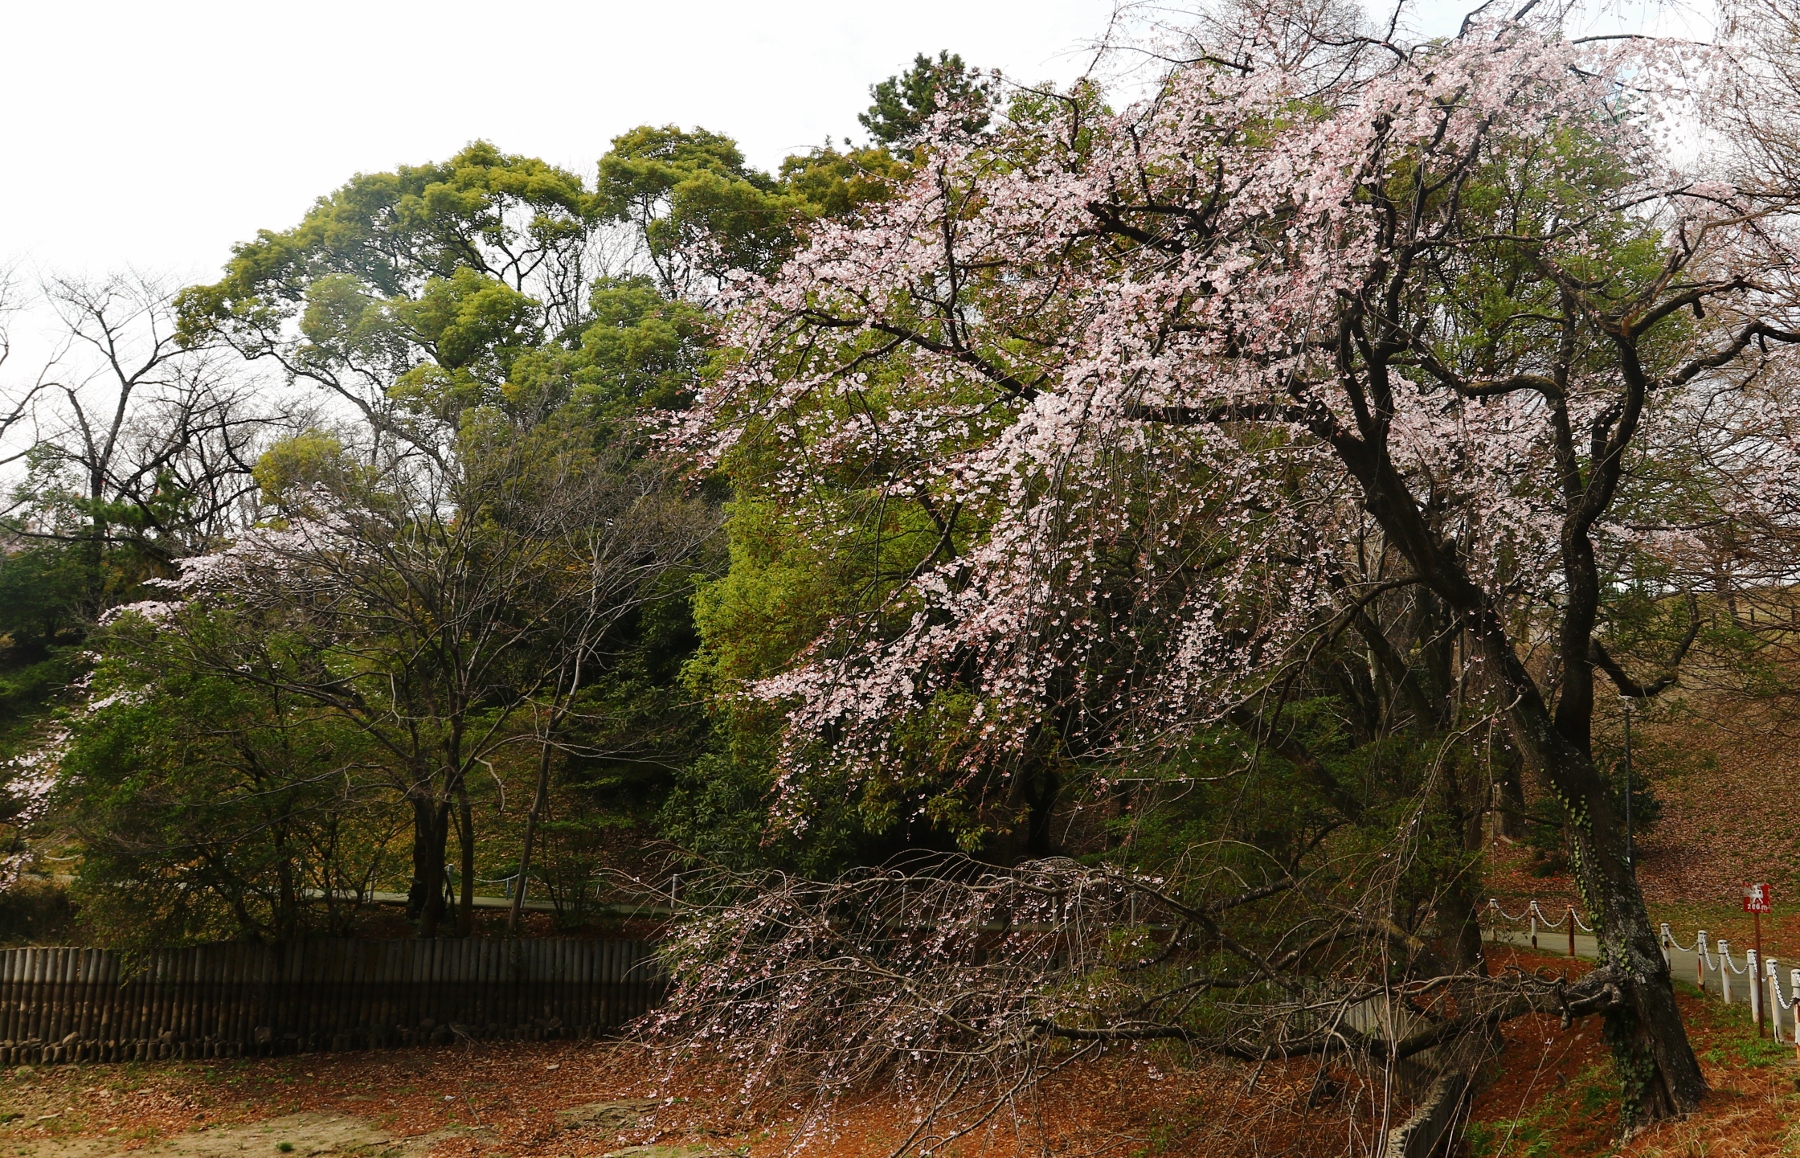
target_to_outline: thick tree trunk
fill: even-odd
[[[1602,775],[1590,757],[1558,731],[1544,702],[1497,625],[1484,635],[1486,659],[1514,702],[1508,712],[1508,726],[1524,757],[1560,801],[1570,819],[1568,837],[1575,884],[1594,923],[1602,961],[1618,971],[1623,1002],[1605,1015],[1606,1032],[1622,1087],[1621,1124],[1627,1133],[1656,1120],[1685,1114],[1697,1108],[1708,1088],[1686,1036],[1675,1000],[1670,975],[1634,873],[1625,860],[1623,829]]]
[[[444,913],[444,861],[448,832],[448,806],[440,803],[427,794],[419,793],[410,798],[414,816],[413,871],[408,897],[407,916],[419,922],[418,937],[423,940],[437,937]]]
[[[1508,745],[1495,755],[1495,785],[1498,799],[1493,802],[1495,832],[1500,836],[1515,840],[1523,837],[1526,827],[1526,810],[1523,787],[1523,768],[1516,746]]]
[[[1424,579],[1465,619],[1505,713],[1506,725],[1524,760],[1563,805],[1570,819],[1569,843],[1576,885],[1594,922],[1602,960],[1617,970],[1623,1001],[1606,1015],[1607,1030],[1622,1088],[1621,1124],[1627,1134],[1647,1123],[1693,1111],[1708,1090],[1678,1012],[1667,967],[1636,880],[1625,860],[1623,826],[1614,814],[1607,785],[1587,750],[1593,691],[1587,660],[1598,597],[1591,547],[1580,527],[1565,531],[1563,565],[1570,595],[1558,641],[1564,668],[1563,690],[1555,718],[1514,648],[1497,609],[1463,571],[1452,550],[1434,537],[1390,460],[1361,458],[1360,451],[1350,456],[1354,470],[1359,465],[1367,505]]]
[[[1524,759],[1568,811],[1575,882],[1594,921],[1603,961],[1617,969],[1623,1001],[1607,1015],[1607,1029],[1622,1087],[1621,1125],[1627,1133],[1647,1123],[1693,1111],[1708,1090],[1676,1007],[1670,977],[1636,880],[1625,860],[1623,826],[1613,812],[1606,784],[1589,755],[1593,686],[1588,658],[1599,600],[1598,574],[1586,527],[1610,504],[1611,484],[1584,496],[1564,527],[1562,565],[1568,596],[1557,644],[1565,675],[1555,717],[1515,649],[1496,606],[1464,570],[1453,547],[1434,534],[1386,450],[1339,436],[1334,445],[1363,487],[1366,507],[1425,582],[1463,619],[1504,710],[1507,726]]]
[[[1024,788],[1025,800],[1028,808],[1026,850],[1029,856],[1039,858],[1050,856],[1056,851],[1052,825],[1061,788],[1061,777],[1054,769],[1041,765],[1029,778]]]
[[[1476,967],[1483,958],[1481,920],[1485,898],[1482,880],[1471,862],[1467,871],[1459,872],[1447,883],[1437,901],[1438,923],[1450,947],[1449,955],[1455,967],[1466,970]],[[1485,788],[1478,768],[1452,750],[1440,772],[1445,818],[1461,832],[1463,850],[1473,863],[1482,846],[1483,799]],[[1421,736],[1427,742],[1442,742],[1433,736]]]

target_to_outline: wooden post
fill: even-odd
[[[1795,1015],[1795,1030],[1793,1034],[1796,1060],[1800,1062],[1800,969],[1793,969],[1790,974],[1790,998]]]
[[[17,1042],[23,1035],[15,1031],[19,1021],[20,995],[23,991],[20,974],[24,960],[24,951],[20,949],[0,950],[0,976],[4,976],[0,988],[0,999],[4,1000],[0,1008],[0,1040]]]
[[[15,1041],[18,1036],[12,1031],[16,1020],[18,983],[16,976],[16,970],[22,958],[21,950],[0,950],[0,1040]]]
[[[1706,953],[1706,930],[1699,930],[1697,934],[1696,955],[1696,984],[1704,994]]]
[[[1759,981],[1759,989],[1766,989],[1765,998],[1767,1005],[1772,1039],[1778,1044],[1782,1039],[1782,1013],[1779,995],[1778,963],[1776,958],[1770,957],[1764,967],[1764,979]]]
[[[1751,987],[1749,992],[1752,1018],[1759,1038],[1764,1035],[1764,1015],[1762,1007],[1762,978],[1760,956],[1756,949],[1751,949],[1747,955],[1747,971]]]
[[[1576,931],[1575,912],[1572,905],[1567,910],[1568,934],[1568,955],[1572,958],[1576,957],[1575,936]]]
[[[1759,972],[1752,977],[1755,984],[1753,991],[1753,1008],[1759,1038],[1764,1032],[1764,1018],[1761,1014],[1761,1001],[1754,998],[1760,998],[1763,988],[1762,977]],[[1762,946],[1760,934],[1760,912],[1753,911],[1754,951],[1757,962],[1762,961]]]

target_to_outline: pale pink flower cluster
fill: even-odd
[[[21,833],[28,831],[46,812],[60,776],[60,762],[69,740],[67,729],[60,729],[40,745],[0,764],[0,777],[18,809],[10,823]],[[15,886],[31,860],[32,853],[27,849],[0,857],[0,893]]]
[[[15,829],[21,844],[47,812],[62,778],[62,762],[73,739],[73,731],[60,723],[47,733],[35,747],[0,763],[0,780],[18,808],[9,822]],[[119,689],[99,698],[89,695],[94,675],[90,672],[73,683],[70,690],[88,697],[71,711],[78,718],[90,716],[115,704],[137,702],[141,693],[134,689]],[[0,893],[15,886],[32,859],[33,853],[26,848],[0,858]]]
[[[1612,197],[1618,214],[1673,235],[1707,238],[1716,262],[1770,268],[1769,240],[1749,223],[1729,186],[1688,180],[1660,160],[1652,88],[1683,70],[1687,56],[1632,42],[1582,47],[1521,27],[1502,27],[1321,82],[1305,64],[1176,68],[1152,103],[1113,114],[1090,108],[1003,128],[993,140],[940,136],[902,194],[853,222],[825,224],[775,278],[740,282],[729,338],[744,353],[677,426],[676,437],[714,463],[754,454],[769,494],[823,540],[896,507],[930,504],[940,540],[878,606],[839,618],[795,666],[749,690],[790,707],[790,777],[825,740],[836,763],[873,771],[895,758],[894,724],[953,687],[972,690],[967,773],[1024,750],[1049,711],[1076,704],[1063,741],[1093,753],[1224,711],[1284,663],[1374,574],[1347,566],[1370,539],[1363,484],[1330,449],[1366,402],[1344,389],[1331,336],[1346,304],[1389,262],[1376,181],[1413,162],[1445,188],[1470,157],[1504,186],[1508,168],[1546,163],[1495,142],[1543,143],[1573,125],[1637,178]],[[1391,457],[1472,580],[1526,600],[1555,598],[1563,515],[1544,396],[1530,389],[1465,400],[1421,368],[1405,367],[1380,384]],[[1583,428],[1616,404],[1616,382],[1577,371],[1565,385],[1570,419]],[[1543,259],[1576,267],[1617,242],[1575,222],[1548,235]],[[1618,550],[1676,550],[1688,531],[1632,538],[1602,529]],[[1785,463],[1769,477],[1793,477],[1791,450],[1768,446]]]

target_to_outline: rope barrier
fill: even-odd
[[[1491,898],[1488,903],[1489,908],[1496,912],[1505,920],[1516,923],[1525,920],[1535,906],[1534,902],[1515,916],[1506,912],[1497,899]]]
[[[1782,1011],[1791,1007],[1791,1003],[1782,997],[1776,958],[1767,958],[1765,966],[1764,984],[1767,988],[1769,1017],[1772,1038],[1777,1044],[1782,1041],[1783,1022]]]
[[[1533,900],[1529,907],[1531,913],[1548,928],[1555,929],[1561,928],[1564,922],[1574,916],[1572,907],[1566,910],[1564,915],[1552,922],[1540,909],[1537,901]]]
[[[1707,934],[1705,930],[1700,930],[1697,937],[1697,946],[1695,951],[1703,963],[1705,968],[1717,972],[1722,971],[1724,967],[1716,951],[1710,951],[1707,947]]]
[[[1795,1005],[1800,1005],[1800,969],[1793,969],[1790,973],[1790,981],[1791,999],[1788,1004],[1788,1008],[1793,1009]],[[1800,1012],[1796,1012],[1795,1017],[1795,1023],[1793,1037],[1797,1059],[1800,1059]]]
[[[1691,946],[1678,941],[1668,922],[1661,922],[1658,937],[1666,962],[1673,966],[1670,950],[1695,954],[1695,984],[1705,993],[1708,971],[1717,974],[1719,995],[1727,1005],[1733,1001],[1733,975],[1747,983],[1752,1016],[1759,1026],[1767,1025],[1778,1043],[1785,1040],[1794,1044],[1796,1056],[1800,1060],[1800,967],[1789,971],[1789,982],[1784,992],[1779,965],[1774,957],[1760,959],[1754,949],[1743,953],[1744,964],[1738,964],[1726,939],[1711,940],[1706,929],[1697,929]],[[1538,932],[1567,930],[1569,955],[1575,955],[1575,930],[1591,933],[1593,929],[1572,906],[1565,906],[1554,920],[1546,913],[1541,902],[1532,898],[1518,914],[1509,913],[1496,898],[1490,898],[1486,907],[1498,920],[1491,923],[1497,940],[1501,923],[1517,926],[1528,925],[1533,949],[1539,949]]]
[[[1663,922],[1661,926],[1661,936],[1664,944],[1683,952],[1695,952],[1698,945],[1703,943],[1703,940],[1697,941],[1695,946],[1683,946],[1676,940],[1671,931],[1669,923]],[[1704,938],[1704,931],[1700,931],[1699,937]]]

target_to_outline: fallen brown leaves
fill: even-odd
[[[1636,848],[1638,875],[1653,920],[1668,921],[1681,944],[1691,946],[1696,928],[1707,929],[1712,943],[1725,936],[1737,952],[1751,945],[1752,923],[1739,904],[1740,885],[1755,881],[1773,884],[1777,912],[1761,921],[1766,952],[1800,964],[1800,818],[1794,787],[1800,783],[1800,735],[1792,722],[1770,710],[1721,699],[1699,697],[1669,709],[1661,722],[1639,724],[1633,731],[1649,751],[1680,752],[1679,761],[1663,757],[1652,784],[1664,812],[1654,831],[1640,834]],[[1486,888],[1512,913],[1535,897],[1550,918],[1558,918],[1569,903],[1582,908],[1568,875],[1537,876],[1527,847],[1504,841],[1489,845]]]
[[[735,1069],[693,1064],[668,1073],[648,1050],[624,1043],[509,1043],[200,1063],[67,1066],[8,1072],[0,1083],[1,1141],[22,1146],[62,1139],[105,1139],[124,1154],[169,1136],[306,1112],[362,1119],[419,1154],[542,1158],[602,1155],[631,1145],[672,1144],[763,1158],[790,1153],[879,1158],[912,1129],[911,1109],[889,1094],[839,1104],[823,1115],[802,1098],[745,1103]],[[1165,1154],[1309,1156],[1358,1152],[1373,1139],[1372,1119],[1353,1077],[1299,1062],[1258,1067],[1182,1056],[1177,1049],[1160,1046],[1116,1051],[1077,1062],[1048,1079],[1038,1093],[940,1153],[985,1158],[1029,1152],[1096,1157]],[[1616,1152],[1616,1096],[1609,1056],[1594,1018],[1563,1032],[1553,1017],[1521,1018],[1505,1026],[1506,1048],[1472,1110],[1474,1154],[1553,1154],[1574,1158],[1618,1152],[1640,1158],[1686,1155],[1776,1158],[1800,1117],[1789,1047],[1756,1040],[1740,1011],[1684,996],[1683,1012],[1715,1093],[1693,1119],[1653,1129]],[[616,1119],[570,1123],[561,1111],[636,1098],[655,1099],[653,1114],[631,1128]],[[1495,962],[1574,973],[1587,965],[1558,957],[1520,955]]]
[[[1555,1016],[1523,1017],[1504,1026],[1505,1044],[1471,1110],[1470,1152],[1478,1158],[1542,1154],[1570,1158],[1618,1154],[1638,1158],[1780,1158],[1793,1154],[1800,1141],[1800,1094],[1796,1094],[1793,1047],[1757,1038],[1742,1007],[1730,1008],[1687,992],[1677,995],[1691,1041],[1713,1092],[1693,1117],[1647,1129],[1621,1148],[1618,1141],[1617,1083],[1598,1019],[1588,1018],[1563,1032]],[[1584,969],[1587,964],[1546,956],[1498,954],[1492,965],[1514,964],[1553,971]]]
[[[514,1044],[510,1043],[204,1063],[66,1066],[7,1072],[0,1086],[0,1104],[12,1118],[0,1131],[0,1142],[22,1146],[76,1138],[107,1139],[121,1154],[184,1132],[266,1120],[300,1112],[360,1118],[396,1139],[414,1139],[408,1154],[544,1156],[599,1155],[634,1144],[679,1144],[760,1156],[790,1153],[877,1158],[912,1130],[912,1110],[890,1094],[844,1103],[819,1116],[805,1101],[743,1103],[734,1071],[693,1065],[668,1075],[642,1047],[622,1044]],[[1048,1079],[1039,1091],[940,1153],[995,1158],[1027,1151],[1084,1156],[1155,1154],[1307,1156],[1345,1152],[1356,1137],[1366,1146],[1372,1129],[1366,1103],[1358,1104],[1354,1083],[1301,1063],[1253,1066],[1184,1058],[1173,1048],[1122,1049],[1077,1062]],[[566,1122],[559,1110],[630,1098],[656,1098],[658,1108],[636,1128]]]

